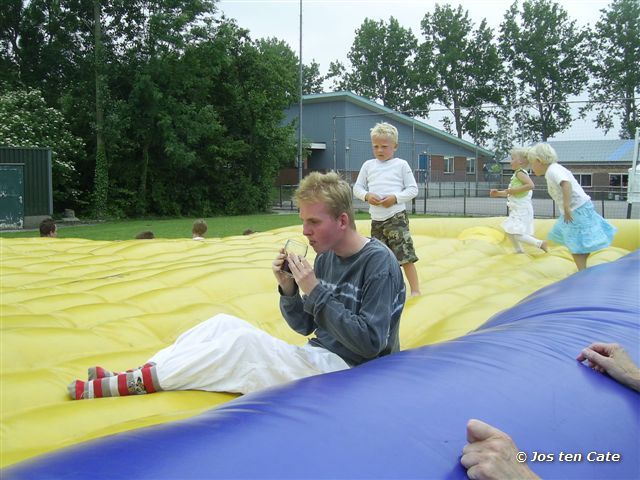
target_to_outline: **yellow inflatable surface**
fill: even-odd
[[[236,397],[232,394],[199,392],[163,392],[152,395],[79,401],[70,401],[66,388],[71,379],[86,377],[86,367],[97,365],[118,371],[143,364],[153,353],[173,342],[181,332],[218,313],[228,313],[246,319],[273,335],[299,345],[307,340],[290,330],[279,314],[278,297],[270,263],[287,238],[301,237],[301,227],[292,227],[263,233],[198,242],[191,240],[162,240],[94,241],[78,239],[0,239],[1,288],[0,293],[1,337],[0,466],[5,466],[56,449],[105,435],[191,416]],[[548,254],[529,247],[523,255],[514,254],[500,227],[503,218],[412,219],[411,228],[420,262],[416,263],[424,296],[407,301],[401,328],[401,345],[405,349],[457,338],[480,325],[495,313],[509,307],[536,290],[576,272],[575,266],[566,248],[552,245]],[[622,220],[612,222],[619,228],[613,246],[589,257],[589,265],[615,260],[640,246],[638,221]],[[553,220],[536,221],[537,237],[545,237]],[[369,221],[357,222],[360,232],[369,235]]]

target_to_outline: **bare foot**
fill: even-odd
[[[410,294],[410,298],[421,296],[421,292],[419,291],[415,291],[417,292],[413,292]]]
[[[549,249],[548,250],[548,245],[546,241],[542,241],[542,242],[539,248],[543,250],[546,253],[548,253]]]

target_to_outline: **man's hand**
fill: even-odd
[[[311,292],[319,282],[316,277],[313,268],[305,258],[293,254],[288,257],[289,265],[293,278],[302,292],[307,295],[311,293]]]
[[[278,283],[282,290],[285,295],[290,296],[294,295],[296,291],[296,287],[295,282],[292,276],[282,271],[284,261],[288,258],[284,248],[281,248],[279,253],[272,263],[272,270],[276,278]]]
[[[469,443],[463,448],[463,453],[460,462],[467,470],[467,478],[480,480],[489,479],[501,480],[506,479],[535,479],[539,478],[531,471],[525,463],[519,463],[517,459],[518,449],[510,437],[499,429],[479,420],[471,419],[467,425],[467,439]]]

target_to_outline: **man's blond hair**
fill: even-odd
[[[370,131],[370,135],[372,139],[375,137],[383,137],[388,138],[393,141],[394,145],[398,143],[398,131],[396,127],[388,123],[384,122],[380,122],[373,127]]]
[[[312,172],[303,179],[294,194],[294,198],[298,206],[302,203],[324,203],[329,213],[336,219],[343,213],[347,214],[350,226],[355,230],[355,219],[352,198],[352,190],[348,183],[344,180],[335,172],[329,172],[325,174],[318,172]]]

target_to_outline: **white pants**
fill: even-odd
[[[297,347],[276,338],[238,318],[227,314],[218,314],[185,332],[171,345],[155,354],[148,362],[155,362],[159,382],[162,390],[198,390],[224,392],[246,393],[309,376],[346,369],[350,366],[339,356],[323,348],[308,345]]]
[[[523,251],[520,242],[526,243],[536,247],[541,248],[543,241],[536,238],[530,235],[521,234],[523,235],[515,234],[507,234],[510,240],[516,251],[522,253]]]

